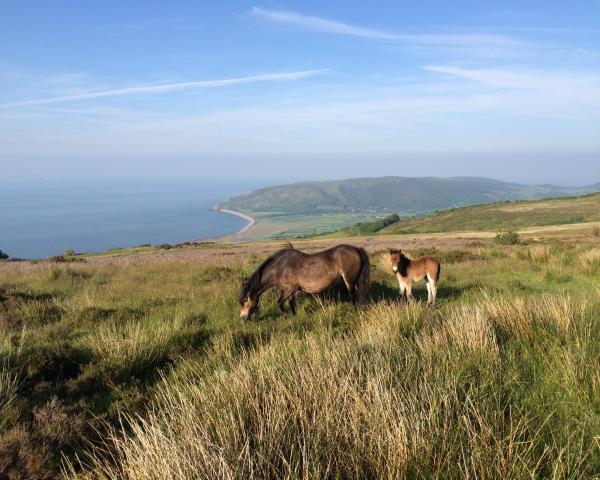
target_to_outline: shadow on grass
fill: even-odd
[[[371,297],[374,302],[390,300],[400,300],[399,289],[395,286],[393,287],[381,282],[373,282],[371,288]],[[459,298],[470,291],[478,289],[479,287],[472,285],[454,286],[456,285],[439,285],[437,292],[437,300],[444,300],[442,299],[453,300]],[[413,286],[412,292],[415,299],[419,301],[427,301],[427,289],[425,283],[419,283]]]

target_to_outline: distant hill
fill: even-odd
[[[477,177],[460,177],[444,178],[428,177],[412,178],[391,176],[376,178],[361,178],[335,181],[307,182],[263,188],[249,194],[235,197],[224,202],[219,207],[253,213],[288,214],[311,214],[361,212],[379,213],[396,212],[402,215],[415,215],[462,206],[503,201],[579,195],[600,191],[600,184],[577,187],[564,187],[552,185],[530,186]]]
[[[527,227],[557,225],[600,221],[600,193],[596,193],[578,197],[568,197],[529,201],[506,202],[458,208],[435,213],[419,218],[400,220],[378,230],[376,234],[421,233],[472,230],[494,231],[516,229]]]

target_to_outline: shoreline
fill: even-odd
[[[221,208],[217,205],[209,210],[224,214],[233,215],[241,218],[247,221],[248,223],[238,231],[211,237],[213,239],[220,239],[236,235],[245,233],[247,231],[257,223],[256,219],[244,213],[232,210]]]

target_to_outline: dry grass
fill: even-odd
[[[586,251],[580,254],[579,259],[581,264],[585,271],[592,273],[600,272],[600,248],[595,248]]]
[[[555,390],[538,394],[551,396],[563,386],[575,398],[582,395],[582,384],[598,382],[598,374],[591,381],[581,368],[590,358],[577,347],[571,350],[559,345],[577,333],[576,345],[590,345],[591,316],[588,305],[564,296],[542,298],[529,302],[516,298],[492,298],[488,296],[476,305],[457,306],[433,313],[422,305],[404,306],[382,302],[365,311],[352,331],[340,337],[332,332],[280,338],[236,356],[227,340],[216,344],[212,354],[219,356],[220,368],[210,372],[199,362],[164,379],[147,417],[123,416],[129,434],[113,430],[105,447],[92,449],[82,474],[70,462],[65,465],[65,478],[121,479],[308,478],[586,478],[592,471],[585,465],[592,457],[598,467],[598,449],[586,425],[573,423],[566,438],[552,433],[551,424],[562,421],[560,412],[540,406],[539,411],[529,410],[518,398],[521,382],[528,378],[523,358],[514,358],[520,347],[539,338],[539,328],[555,327],[554,342],[547,338],[532,350],[537,356],[528,365],[549,368],[540,372]]]
[[[240,322],[236,296],[240,283],[279,243],[184,249],[88,258],[84,264],[16,263],[0,265],[0,366],[6,359],[11,384],[18,375],[20,388],[0,419],[0,458],[11,458],[11,478],[54,478],[64,460],[65,478],[588,478],[600,469],[597,433],[600,429],[599,316],[600,292],[591,270],[584,269],[579,258],[598,248],[597,240],[538,239],[536,245],[497,246],[445,234],[432,238],[412,236],[360,239],[370,250],[373,268],[373,303],[355,310],[347,301],[301,297],[296,317],[281,316],[276,304],[276,291],[263,296],[259,317],[249,322]],[[397,303],[397,282],[389,268],[387,246],[400,247],[415,255],[431,252],[443,262],[437,310],[427,309],[423,302]],[[336,240],[299,241],[303,249],[316,250]],[[424,300],[426,292],[422,283],[415,288],[416,297]],[[535,259],[549,255],[544,265]]]
[[[538,244],[530,247],[528,251],[529,258],[535,261],[539,262],[544,263],[548,261],[550,257],[550,246],[543,244]]]

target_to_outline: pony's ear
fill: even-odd
[[[245,285],[248,281],[248,277],[243,277],[240,279],[240,283],[242,286]]]

